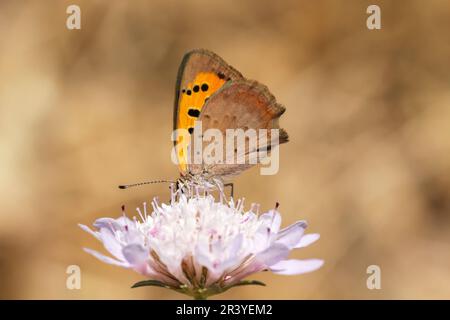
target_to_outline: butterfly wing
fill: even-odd
[[[241,129],[245,131],[252,129],[259,133],[259,129],[268,129],[268,134],[266,141],[260,139],[259,134],[257,137],[258,144],[256,149],[249,149],[249,144],[244,140],[245,145],[240,148],[236,145],[233,157],[233,164],[222,162],[207,164],[192,164],[190,167],[191,172],[195,174],[201,172],[206,169],[211,176],[219,176],[225,178],[238,174],[254,165],[249,162],[249,158],[257,156],[258,151],[265,150],[269,152],[274,146],[288,141],[288,136],[285,130],[279,127],[278,120],[285,110],[283,106],[277,103],[275,98],[269,91],[267,87],[255,81],[243,79],[227,83],[223,86],[213,95],[210,98],[204,106],[200,115],[199,119],[202,123],[203,132],[211,128],[219,129],[225,138],[227,129]],[[279,129],[278,136],[271,136],[271,129]],[[225,157],[226,153],[226,144],[224,137],[222,155]],[[210,142],[203,142],[203,151]],[[238,159],[244,159],[245,163],[239,164]],[[260,159],[256,157],[258,163]],[[242,153],[238,153],[240,149]]]
[[[237,70],[227,64],[224,60],[214,53],[210,51],[202,49],[198,49],[187,53],[184,57],[179,68],[177,79],[175,97],[173,126],[175,130],[180,129],[184,129],[191,133],[193,129],[195,120],[199,118],[200,114],[205,103],[210,97],[228,81],[232,81],[244,78]],[[176,154],[181,174],[184,174],[189,168],[187,161],[187,150],[190,139],[178,133],[175,133],[174,141]]]

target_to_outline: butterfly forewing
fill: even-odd
[[[244,78],[241,74],[217,55],[207,50],[200,49],[189,52],[185,55],[180,66],[177,79],[174,110],[174,130],[179,129],[189,130],[190,134],[193,130],[195,121],[199,118],[203,107],[206,101],[228,81],[232,81]],[[184,174],[188,169],[187,157],[189,140],[181,135],[176,135],[174,141],[176,148],[176,153],[178,160],[180,172]]]

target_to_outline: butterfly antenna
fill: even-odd
[[[133,187],[145,185],[149,184],[164,183],[175,183],[174,181],[164,180],[152,180],[154,181],[150,181],[138,183],[123,185],[122,185],[117,186],[121,189],[125,189]]]

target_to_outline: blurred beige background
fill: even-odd
[[[130,285],[142,278],[136,273],[101,263],[81,250],[84,246],[104,251],[97,241],[77,227],[77,223],[91,224],[98,216],[119,216],[122,203],[130,210],[155,196],[168,200],[167,185],[151,186],[122,191],[117,184],[178,176],[177,167],[170,162],[172,110],[176,71],[184,52],[197,47],[212,49],[248,77],[263,82],[288,109],[281,121],[291,140],[281,147],[281,166],[278,176],[260,176],[256,167],[235,180],[236,194],[269,210],[278,201],[286,225],[302,218],[309,221],[310,231],[322,234],[320,242],[292,256],[324,258],[327,264],[315,273],[291,277],[260,274],[252,278],[267,282],[268,288],[238,288],[217,297],[244,299],[450,298],[450,41],[450,6],[448,1],[324,1],[234,1],[28,1],[0,1],[0,298],[77,299],[100,298],[127,299],[180,298],[184,296],[157,288],[129,289]],[[366,27],[366,6],[376,3],[382,8],[382,30],[370,32]],[[82,7],[82,30],[66,30],[66,6],[75,3]],[[378,264],[382,271],[382,290],[366,289],[366,266]],[[82,290],[66,290],[67,265],[80,265],[82,273]]]

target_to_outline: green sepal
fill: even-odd
[[[143,280],[145,281],[141,281],[134,284],[131,288],[134,288],[146,286],[155,286],[159,287],[166,288],[170,289],[171,287],[167,285],[162,282],[155,280]]]
[[[244,280],[228,287],[226,289],[239,286],[252,285],[266,286],[266,284],[260,281],[256,280]]]

